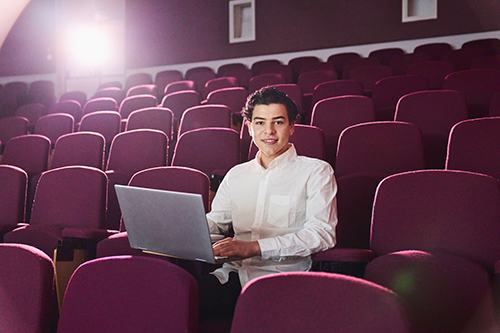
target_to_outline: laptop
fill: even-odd
[[[237,258],[221,257],[214,256],[212,245],[214,241],[222,239],[222,235],[210,235],[205,212],[202,196],[198,194],[160,190],[130,186],[115,185],[115,189],[129,241],[131,247],[149,253],[163,255],[171,257],[217,264],[223,262],[237,260]]]

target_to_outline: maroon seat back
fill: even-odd
[[[13,229],[18,222],[24,222],[27,190],[28,177],[25,171],[18,167],[6,165],[0,165],[0,232],[4,232]]]
[[[487,69],[487,68],[500,70],[500,55],[496,54],[498,55],[484,56],[476,59],[472,61],[471,65],[471,69],[481,69],[479,68]]]
[[[116,135],[112,142],[106,170],[113,170],[127,173],[131,176],[138,171],[153,167],[162,166],[166,165],[167,158],[168,138],[164,132],[158,130],[148,129],[142,129],[124,132]]]
[[[223,71],[223,75],[221,76],[230,77],[234,77],[237,79],[239,86],[244,87],[246,90],[249,86],[249,82],[253,74],[252,70],[245,67],[238,67],[228,68]]]
[[[498,153],[500,148],[500,117],[493,117],[489,118],[485,118],[461,121],[453,127],[450,133],[446,164],[446,169],[455,170],[462,170],[481,173],[500,179],[500,154]]]
[[[63,135],[56,141],[50,167],[52,169],[58,168],[66,166],[78,165],[94,167],[103,170],[104,165],[105,139],[103,135],[95,132],[76,132]]]
[[[155,77],[154,84],[157,86],[158,96],[157,96],[160,101],[162,97],[163,97],[165,89],[168,84],[172,82],[179,81],[183,79],[183,76],[181,72],[177,70],[164,70],[166,71],[161,71],[156,74]]]
[[[146,73],[133,73],[135,74],[130,74],[126,79],[123,91],[127,92],[130,88],[136,86],[146,84],[153,84],[152,76],[150,74]]]
[[[118,109],[118,105],[116,99],[115,99],[111,97],[95,97],[91,99],[83,106],[82,112],[82,116],[84,116],[91,113],[99,111],[117,111]]]
[[[371,239],[371,249],[378,255],[409,249],[431,252],[445,252],[473,260],[493,271],[494,264],[500,256],[500,244],[498,240],[500,236],[500,192],[499,181],[489,176],[461,171],[435,170],[421,170],[393,175],[384,179],[378,187],[373,208]]]
[[[201,99],[201,95],[196,91],[189,90],[187,91],[179,91],[167,94],[163,99],[161,105],[162,107],[170,109],[174,115],[174,119],[178,121],[181,117],[183,112],[187,109],[194,106],[199,105]]]
[[[140,95],[136,95],[125,98],[121,103],[118,110],[122,119],[127,119],[130,114],[131,113],[136,110],[151,107],[156,107],[157,103],[156,96],[145,94]]]
[[[254,76],[262,74],[261,72],[263,68],[270,66],[277,65],[281,65],[281,61],[277,59],[264,59],[266,60],[261,60],[256,62],[251,65],[251,69],[253,73]]]
[[[380,59],[375,57],[370,57],[366,58],[356,58],[349,60],[345,62],[342,71],[342,79],[350,79],[350,73],[353,69],[366,66],[374,66],[381,65]]]
[[[47,170],[51,144],[49,139],[45,136],[34,134],[24,135],[12,138],[8,142],[5,148],[1,163],[4,164],[11,165],[19,167],[28,173],[29,176],[33,176]]]
[[[256,75],[251,78],[249,83],[248,92],[252,93],[266,86],[277,84],[285,83],[285,78],[282,74],[276,73],[268,73],[266,74],[262,74]]]
[[[203,98],[206,98],[210,92],[219,89],[231,87],[237,87],[239,86],[239,82],[237,78],[232,76],[225,76],[221,77],[218,77],[210,80],[206,82],[206,83],[203,90]]]
[[[241,63],[228,63],[220,66],[217,70],[217,75],[218,77],[231,76],[227,74],[231,72],[231,71],[243,69],[247,69],[247,67],[245,64]]]
[[[82,105],[86,105],[85,104],[79,104],[81,103],[76,100],[63,100],[61,101],[56,103],[50,108],[48,112],[49,114],[54,113],[62,113],[69,114],[74,118],[75,124],[75,125],[79,122],[80,122],[82,115]]]
[[[380,60],[380,64],[383,65],[389,65],[392,59],[396,56],[402,55],[406,53],[403,49],[395,47],[390,47],[392,48],[387,48],[377,49],[370,52],[368,57],[371,58],[376,58]]]
[[[197,86],[195,81],[191,80],[179,80],[171,82],[170,83],[166,85],[163,91],[163,95],[169,94],[173,92],[188,90],[193,90],[197,91]]]
[[[279,64],[280,65],[275,65],[267,66],[261,69],[261,74],[272,73],[277,73],[283,75],[284,78],[285,76],[286,83],[291,83],[295,82],[293,76],[292,69],[289,65]]]
[[[181,118],[178,133],[181,135],[186,132],[194,129],[212,127],[231,128],[231,118],[232,110],[226,105],[208,104],[204,105],[195,106],[185,110]]]
[[[312,114],[311,125],[316,126],[322,129],[325,136],[325,156],[327,161],[333,166],[335,165],[338,141],[340,135],[343,130],[352,125],[361,123],[374,121],[375,117],[372,100],[364,96],[342,96],[324,99],[315,104]]]
[[[429,88],[433,90],[438,90],[443,88],[444,81],[446,76],[454,71],[453,64],[448,61],[425,61],[411,64],[407,70],[407,75],[415,75],[422,76],[427,78],[429,82]]]
[[[206,67],[202,66],[204,67],[198,67],[192,68],[186,71],[185,75],[185,79],[194,81],[197,91],[201,94],[206,82],[217,77],[216,73],[214,72],[212,68]]]
[[[468,118],[467,106],[465,99],[462,94],[456,91],[448,90],[437,90],[435,91],[425,91],[412,93],[402,97],[397,104],[395,118],[396,121],[410,122],[418,126],[422,130],[424,149],[426,164],[426,168],[443,169],[445,164],[446,156],[446,149],[448,142],[448,138],[451,128],[457,123]]]
[[[231,329],[232,333],[261,331],[264,326],[266,331],[275,332],[282,331],[293,332],[409,332],[409,325],[407,315],[402,301],[399,296],[385,288],[370,282],[358,278],[332,273],[306,272],[295,272],[269,275],[251,281],[243,289],[238,299]],[[274,297],[268,297],[271,293]]]
[[[66,92],[61,95],[59,99],[59,102],[70,100],[74,100],[78,102],[81,108],[86,102],[87,100],[87,95],[84,91],[80,91],[76,90],[77,91],[72,91]]]
[[[316,103],[324,99],[332,97],[336,97],[348,95],[363,95],[363,88],[362,84],[358,81],[354,80],[335,80],[318,84],[314,89],[312,95],[311,108],[312,106],[313,110]]]
[[[448,75],[445,80],[443,85],[443,89],[456,90],[462,93],[466,99],[469,112],[469,118],[484,117],[489,115],[489,108],[491,100],[494,94],[500,91],[500,70],[492,69],[472,69],[464,71],[454,72]]]
[[[392,70],[393,75],[406,75],[408,67],[413,64],[421,62],[429,61],[431,59],[424,53],[410,53],[406,54],[395,55],[392,59],[389,64]]]
[[[0,244],[0,283],[2,287],[2,304],[0,308],[0,316],[2,320],[2,332],[51,332],[55,330],[57,319],[57,306],[54,285],[54,266],[51,259],[45,253],[28,245],[14,244]]]
[[[482,266],[472,261],[454,255],[436,252],[431,253],[411,250],[391,253],[375,259],[366,266],[365,279],[390,289],[402,297],[408,306],[410,322],[413,332],[497,332],[500,328],[496,318],[492,292],[488,273]]]
[[[485,38],[481,39],[474,39],[466,42],[462,45],[461,49],[476,49],[480,50],[487,56],[496,55],[500,54],[500,40],[497,38]]]
[[[229,88],[225,88],[213,91],[207,96],[207,104],[220,104],[228,106],[231,110],[234,115],[240,113],[246,102],[248,94],[246,89],[242,87],[231,87]]]
[[[103,135],[105,139],[106,146],[109,147],[113,139],[120,131],[120,125],[121,119],[120,114],[116,111],[96,111],[83,117],[79,127],[79,131],[84,131],[95,132]]]
[[[158,91],[156,85],[152,84],[145,84],[141,85],[138,85],[130,88],[127,92],[125,97],[128,97],[138,95],[142,95],[146,94],[147,95],[151,95],[156,97],[158,95]]]
[[[429,90],[429,83],[426,77],[411,75],[403,75],[399,76],[396,76],[384,78],[378,81],[373,88],[372,97],[374,103],[376,119],[379,120],[393,120],[397,103],[401,97],[407,94],[418,91]]]
[[[231,168],[240,162],[240,142],[239,133],[231,129],[223,128],[204,128],[186,132],[180,136],[177,142],[172,160],[172,166],[181,166],[193,168],[201,171],[209,176],[215,173],[223,175]]]
[[[103,88],[99,90],[93,95],[92,99],[104,97],[108,97],[114,99],[118,106],[118,104],[123,100],[124,96],[124,92],[121,88],[117,87],[109,87],[107,88]],[[118,109],[116,105],[115,110]]]
[[[358,53],[352,52],[345,52],[341,53],[338,53],[331,55],[327,58],[327,62],[329,62],[333,63],[338,74],[338,77],[341,78],[343,77],[343,71],[344,65],[347,61],[359,59],[361,57]]]
[[[489,116],[492,117],[500,116],[500,91],[499,91],[492,96],[489,108]]]
[[[55,143],[59,137],[65,134],[72,133],[74,129],[74,118],[70,114],[62,113],[54,113],[46,115],[39,118],[35,126],[34,130],[34,134],[44,135],[51,141],[52,147],[56,144]]]
[[[311,63],[319,63],[320,61],[318,57],[314,56],[309,56],[305,55],[307,56],[301,56],[293,58],[288,61],[288,66],[291,68],[293,76],[293,81],[296,82],[301,72],[301,68],[306,64]]]
[[[45,113],[46,109],[46,108],[43,104],[39,103],[31,103],[20,106],[16,111],[16,116],[20,116],[25,118],[28,119],[29,123],[29,128],[31,131],[34,127],[39,118]]]
[[[26,135],[28,132],[28,126],[29,122],[26,118],[18,116],[11,116],[13,117],[0,118],[0,153],[2,153],[5,146],[10,139],[17,136]]]
[[[383,177],[400,172],[423,169],[424,167],[424,156],[421,130],[416,125],[402,122],[372,122],[354,125],[347,128],[341,133],[339,140],[336,159],[335,170],[336,177],[339,177],[350,174],[367,172],[370,173],[378,173]]]
[[[30,83],[29,86],[26,98],[27,103],[39,103],[43,104],[47,109],[56,102],[55,89],[55,83],[49,80],[38,80]]]
[[[369,249],[370,245],[370,237],[372,208],[376,189],[382,178],[378,173],[356,173],[336,178],[338,188],[337,201],[338,223],[336,227],[336,233],[337,243],[335,248]]]
[[[413,52],[416,53],[422,53],[426,54],[429,58],[430,59],[434,61],[438,61],[442,60],[444,54],[452,50],[452,48],[449,43],[437,42],[434,43],[428,43],[419,45],[415,48]]]
[[[337,73],[333,70],[320,70],[318,71],[306,72],[299,75],[297,80],[297,84],[302,87],[303,94],[312,94],[314,89],[318,84],[330,81],[337,80]]]
[[[300,67],[300,71],[299,75],[306,72],[317,71],[329,70],[333,70],[336,71],[335,65],[331,62],[323,62],[319,61],[321,62],[309,62],[305,63]]]
[[[375,85],[380,79],[393,76],[393,71],[390,66],[384,65],[377,65],[373,66],[366,66],[355,68],[351,71],[349,77],[351,80],[355,80],[361,83],[363,88],[363,93],[367,96],[371,96]]]
[[[129,116],[125,130],[127,131],[139,129],[155,129],[163,131],[169,139],[169,141],[173,140],[173,113],[169,109],[160,107],[154,107],[150,108],[146,108],[137,110],[132,112]]]
[[[106,206],[106,197],[107,177],[103,171],[95,168],[80,166],[71,166],[50,170],[42,174],[39,180],[35,195],[35,200],[33,205],[30,223],[31,226],[43,225],[44,226],[53,226],[59,228],[90,228],[97,229],[102,228],[105,216]]]
[[[151,332],[167,330],[181,332],[197,332],[197,311],[198,295],[196,282],[190,274],[175,265],[161,259],[144,257],[121,256],[117,257],[96,259],[85,263],[76,270],[69,283],[62,306],[58,327],[58,332],[77,332],[118,331]],[[78,315],[85,312],[85,316]]]
[[[480,49],[473,48],[465,49],[459,49],[451,50],[443,54],[442,60],[451,62],[454,66],[454,70],[457,71],[469,70],[473,61],[485,55],[484,51]]]

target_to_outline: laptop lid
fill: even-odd
[[[120,185],[114,185],[131,247],[145,251],[174,257],[211,263],[216,263],[212,248],[211,240],[201,194],[187,193],[152,189]]]

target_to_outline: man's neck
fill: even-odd
[[[258,157],[259,157],[258,160],[259,164],[265,169],[267,169],[272,162],[272,161],[281,156],[289,150],[292,145],[289,142],[287,149],[285,150],[280,154],[276,156],[270,156],[266,155],[261,151],[259,152]]]

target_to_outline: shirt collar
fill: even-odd
[[[274,159],[269,165],[268,169],[277,168],[275,167],[280,167],[286,164],[296,157],[297,155],[296,149],[292,143],[289,143],[289,148],[282,154]],[[256,154],[255,160],[260,167],[263,168],[260,162],[260,151]]]

